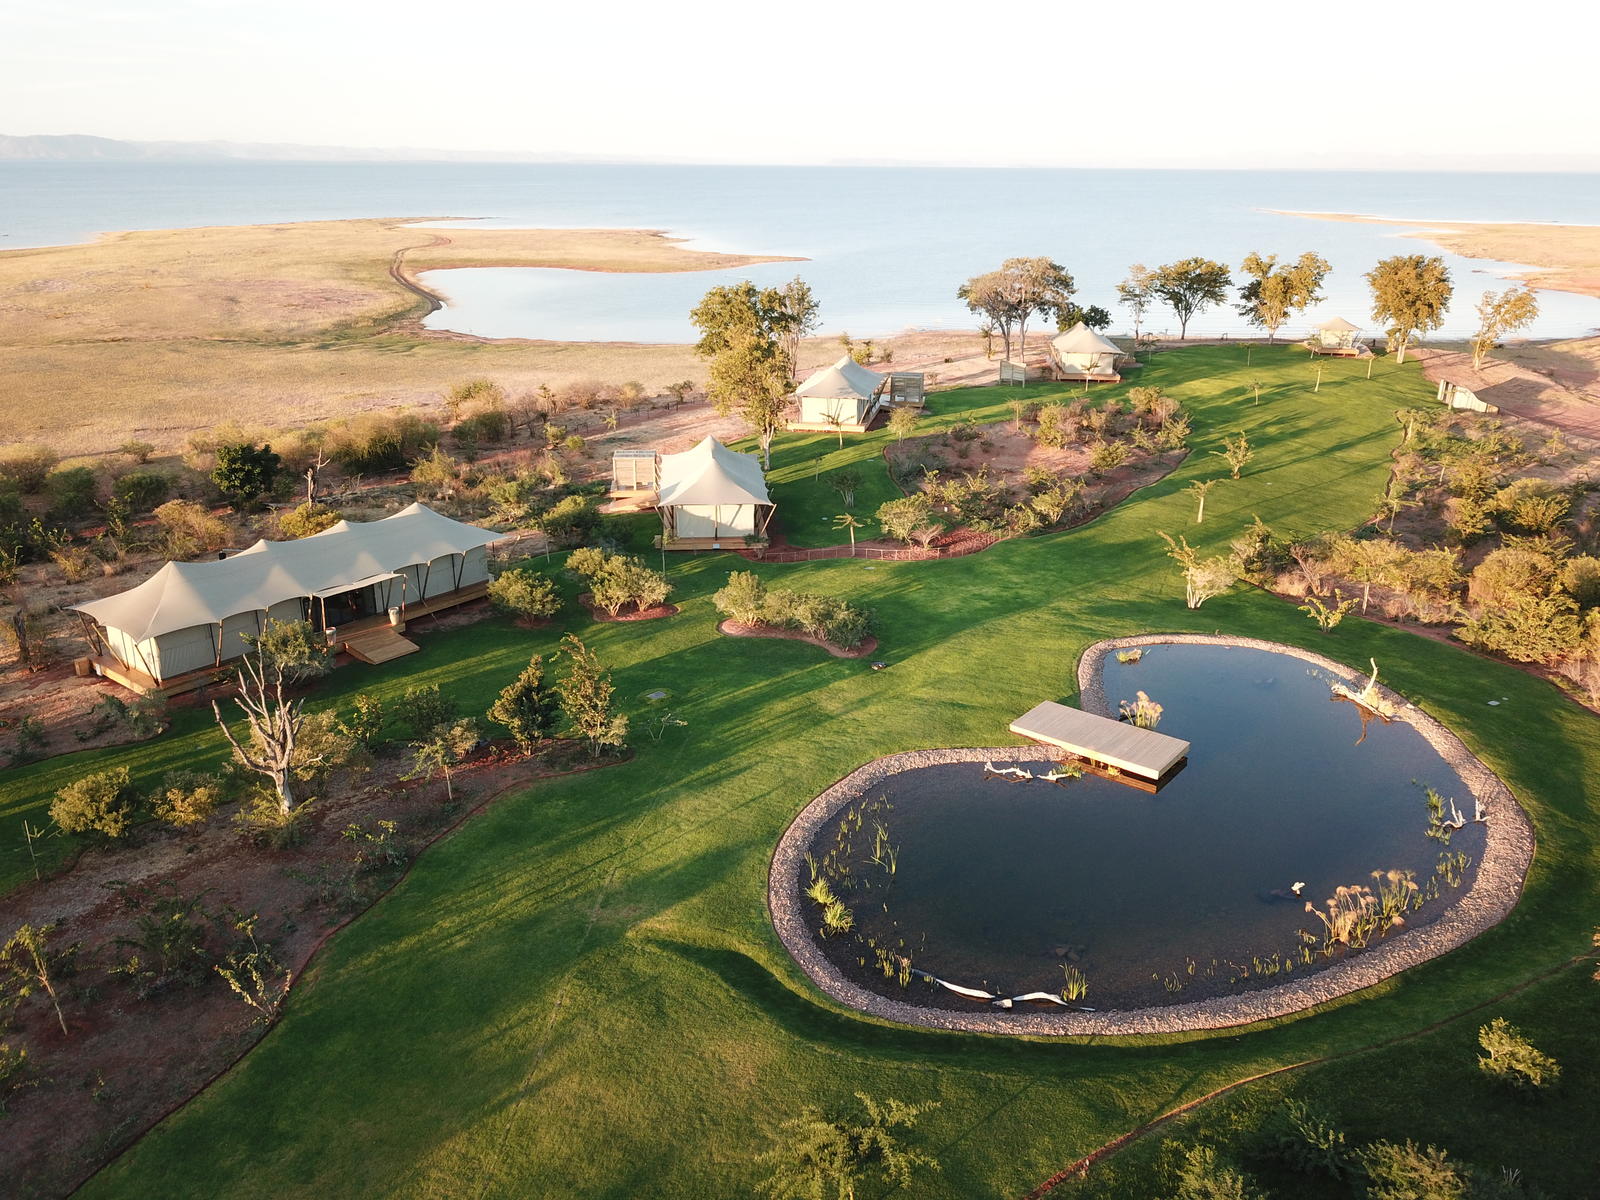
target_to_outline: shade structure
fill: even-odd
[[[760,463],[756,456],[733,451],[709,435],[689,451],[660,456],[658,502],[661,506],[769,504],[770,500]]]
[[[1335,317],[1316,326],[1319,332],[1338,333],[1351,333],[1358,332],[1360,327],[1353,324],[1341,317]]]
[[[832,364],[814,373],[795,389],[796,397],[802,399],[872,399],[882,388],[887,376],[869,370],[857,363],[847,354]]]
[[[1066,331],[1058,334],[1050,341],[1056,353],[1064,358],[1069,355],[1113,356],[1110,361],[1122,353],[1120,347],[1081,321]]]
[[[237,656],[245,651],[244,635],[257,633],[267,619],[296,620],[310,616],[309,600],[318,599],[322,617],[329,618],[328,599],[356,593],[367,611],[436,596],[488,579],[485,547],[504,535],[453,520],[417,503],[375,522],[341,521],[317,535],[289,542],[260,541],[228,559],[202,562],[170,562],[133,589],[73,607],[101,627],[107,648],[120,661],[160,680]]]
[[[772,506],[759,459],[754,455],[735,452],[710,436],[686,452],[661,456],[657,505],[662,517],[664,535],[671,541],[690,544],[701,542],[715,543],[764,535]]]

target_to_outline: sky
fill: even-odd
[[[821,0],[806,5],[741,2],[418,0],[0,0],[0,134],[89,134],[131,140],[216,140],[565,155],[604,159],[734,163],[929,163],[961,165],[1600,169],[1593,0],[1307,2],[1029,1],[992,5]]]

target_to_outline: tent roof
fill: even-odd
[[[1121,348],[1081,321],[1070,329],[1055,336],[1051,343],[1058,354],[1098,354],[1103,353],[1122,354]]]
[[[1360,327],[1353,324],[1341,317],[1335,317],[1316,326],[1319,331],[1336,332],[1354,332],[1359,331]]]
[[[400,568],[467,551],[500,539],[503,535],[442,516],[417,502],[397,513],[374,522],[341,521],[317,535],[289,542],[260,541],[229,559],[192,563],[171,561],[135,588],[74,607],[105,627],[118,629],[138,641],[197,625],[216,624],[231,616],[263,611],[284,600],[337,593],[393,574]]]
[[[689,451],[661,456],[658,495],[658,504],[664,507],[688,505],[770,504],[763,471],[757,456],[733,451],[709,435]]]
[[[846,354],[830,366],[817,371],[795,389],[795,396],[821,399],[872,398],[883,384],[886,377],[863,367]]]

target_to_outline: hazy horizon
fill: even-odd
[[[380,10],[288,0],[268,11],[234,0],[86,0],[77,6],[17,6],[0,52],[0,112],[38,136],[88,136],[135,142],[282,144],[411,158],[556,159],[627,164],[1512,171],[1600,171],[1585,119],[1596,99],[1585,38],[1548,36],[1570,10],[1556,0],[1529,0],[1514,27],[1496,31],[1495,64],[1538,61],[1538,70],[1488,69],[1475,4],[1419,3],[1394,33],[1394,6],[1354,0],[1332,16],[1248,0],[1218,11],[1158,0],[1137,15],[1027,0],[990,21],[962,12],[896,3],[870,7],[820,0],[803,10],[762,9],[716,0],[671,10],[623,0],[598,27],[588,11],[465,0],[446,16],[416,0],[398,0]]]

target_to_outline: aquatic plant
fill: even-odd
[[[1419,890],[1410,871],[1392,869],[1386,872],[1374,871],[1370,874],[1377,884],[1377,933],[1381,938],[1390,928],[1404,924],[1403,915],[1411,905],[1413,898]]]
[[[1463,851],[1440,855],[1436,866],[1435,877],[1452,887],[1459,887],[1464,880],[1467,867],[1472,860]]]
[[[835,899],[825,905],[822,916],[823,923],[822,932],[824,936],[833,936],[849,932],[854,928],[854,918],[852,912],[839,899]]]
[[[1088,993],[1088,982],[1083,972],[1075,965],[1068,964],[1063,966],[1064,980],[1064,985],[1061,990],[1062,999],[1070,1003],[1084,1000]]]
[[[1143,653],[1143,648],[1136,647],[1131,649],[1116,652],[1116,658],[1119,663],[1131,665],[1137,663],[1141,660]]]
[[[1356,950],[1365,946],[1376,924],[1377,900],[1369,889],[1360,885],[1340,885],[1327,902],[1326,910],[1320,909],[1307,900],[1304,910],[1316,916],[1324,927],[1323,953],[1332,955],[1335,946],[1342,945]]]
[[[838,899],[826,877],[815,877],[804,893],[819,905],[825,907],[838,901]]]
[[[1164,710],[1162,705],[1151,700],[1145,692],[1141,690],[1136,692],[1136,699],[1131,702],[1125,700],[1118,703],[1121,717],[1139,728],[1153,729],[1158,725]]]

